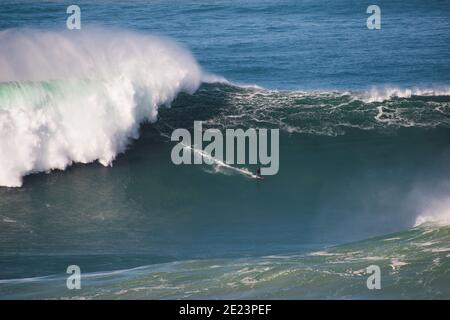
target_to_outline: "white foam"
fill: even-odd
[[[434,201],[430,203],[427,209],[421,214],[417,217],[415,222],[415,226],[417,226],[428,223],[440,225],[450,225],[450,197],[439,201]]]
[[[377,87],[375,86],[357,96],[365,102],[380,102],[391,99],[395,97],[402,98],[409,98],[412,96],[446,96],[450,95],[450,86],[426,87],[422,88],[416,87],[409,88],[391,87],[387,86]]]
[[[409,87],[404,87],[384,85],[374,86],[360,91],[338,90],[323,89],[321,90],[306,90],[282,91],[265,88],[254,84],[244,84],[225,81],[223,82],[245,89],[254,89],[258,91],[258,94],[268,94],[268,95],[281,92],[287,92],[292,96],[304,97],[305,96],[318,96],[318,97],[327,95],[332,96],[350,96],[354,99],[360,100],[367,103],[376,102],[381,102],[395,98],[409,98],[413,96],[450,96],[450,85],[442,85],[418,87],[419,86]],[[347,101],[344,105],[348,104]],[[219,80],[214,82],[220,82]]]
[[[408,265],[409,263],[402,261],[397,258],[391,258],[391,263],[390,265],[393,271],[397,271],[402,267]]]
[[[9,217],[4,217],[3,220],[3,222],[8,223],[16,223],[17,221],[13,219],[7,218]]]
[[[203,75],[201,69],[189,51],[169,39],[128,31],[85,28],[79,31],[66,32],[40,31],[26,29],[4,30],[0,34],[0,186],[19,187],[22,183],[22,177],[30,173],[65,168],[75,162],[86,163],[97,161],[106,166],[111,165],[117,154],[124,151],[131,139],[137,138],[140,122],[156,120],[159,105],[169,105],[180,91],[194,92],[201,83]]]

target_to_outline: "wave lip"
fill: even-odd
[[[22,185],[22,176],[35,172],[63,169],[75,162],[86,163],[98,160],[104,166],[110,165],[118,153],[123,152],[131,139],[138,137],[139,124],[145,121],[156,121],[159,106],[169,105],[180,91],[194,93],[202,81],[202,70],[189,51],[169,39],[122,30],[108,30],[100,28],[86,28],[76,32],[39,31],[27,29],[13,29],[0,32],[0,141],[0,186],[17,187]]]

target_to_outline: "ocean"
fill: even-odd
[[[76,1],[81,10],[81,30],[66,30],[68,1],[6,1],[0,1],[0,299],[450,299],[450,1],[376,1],[381,10],[381,30],[369,30],[366,25],[368,1],[345,0],[265,1]],[[233,165],[238,171],[218,165],[173,165],[170,152],[176,143],[168,139],[174,127],[193,130],[194,121],[203,121],[205,129],[279,129],[279,173],[258,181],[241,172],[255,172],[257,165]],[[81,270],[81,290],[69,290],[66,285],[68,265],[78,265]],[[381,289],[369,290],[367,267],[375,265],[381,269]]]

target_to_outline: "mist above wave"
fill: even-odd
[[[431,201],[426,209],[417,217],[415,222],[415,226],[418,226],[424,224],[446,225],[450,225],[450,198],[446,198],[438,201],[437,200]]]
[[[118,153],[124,151],[130,139],[138,137],[139,123],[156,120],[159,105],[169,105],[181,90],[192,94],[201,83],[203,75],[201,69],[189,51],[171,40],[155,36],[122,30],[109,30],[98,28],[85,28],[75,32],[38,31],[27,29],[14,29],[0,32],[0,152],[0,186],[21,187],[23,176],[30,173],[65,168],[74,162],[87,163],[98,160],[103,165],[110,165]]]

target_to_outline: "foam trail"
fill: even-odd
[[[182,145],[183,145],[185,149],[190,150],[196,154],[201,156],[211,161],[214,166],[221,168],[225,168],[253,179],[260,179],[260,177],[255,174],[254,174],[247,169],[245,168],[240,168],[232,166],[221,160],[214,157],[210,154],[202,150],[197,149],[185,144],[181,142],[178,142]],[[160,132],[161,136],[162,136],[171,140],[170,136],[164,133]],[[164,124],[172,130],[174,130],[174,128],[169,125],[168,124],[163,122],[163,124]]]
[[[224,162],[201,150],[196,149],[191,146],[186,146],[188,145],[182,144],[184,145],[186,149],[188,149],[192,150],[195,154],[199,154],[200,155],[204,158],[206,158],[214,163],[214,165],[218,166],[220,168],[226,168],[253,179],[258,179],[259,177],[248,170],[249,169],[243,168],[238,168],[230,165]]]
[[[122,30],[108,30],[97,28],[85,28],[77,32],[38,31],[27,29],[4,30],[0,34],[0,186],[19,187],[22,183],[22,177],[30,173],[65,168],[75,162],[86,163],[98,160],[104,166],[110,165],[118,153],[123,152],[131,139],[138,137],[139,124],[145,121],[156,121],[159,106],[170,104],[181,90],[192,94],[199,87],[203,76],[201,69],[189,51],[169,39]]]

